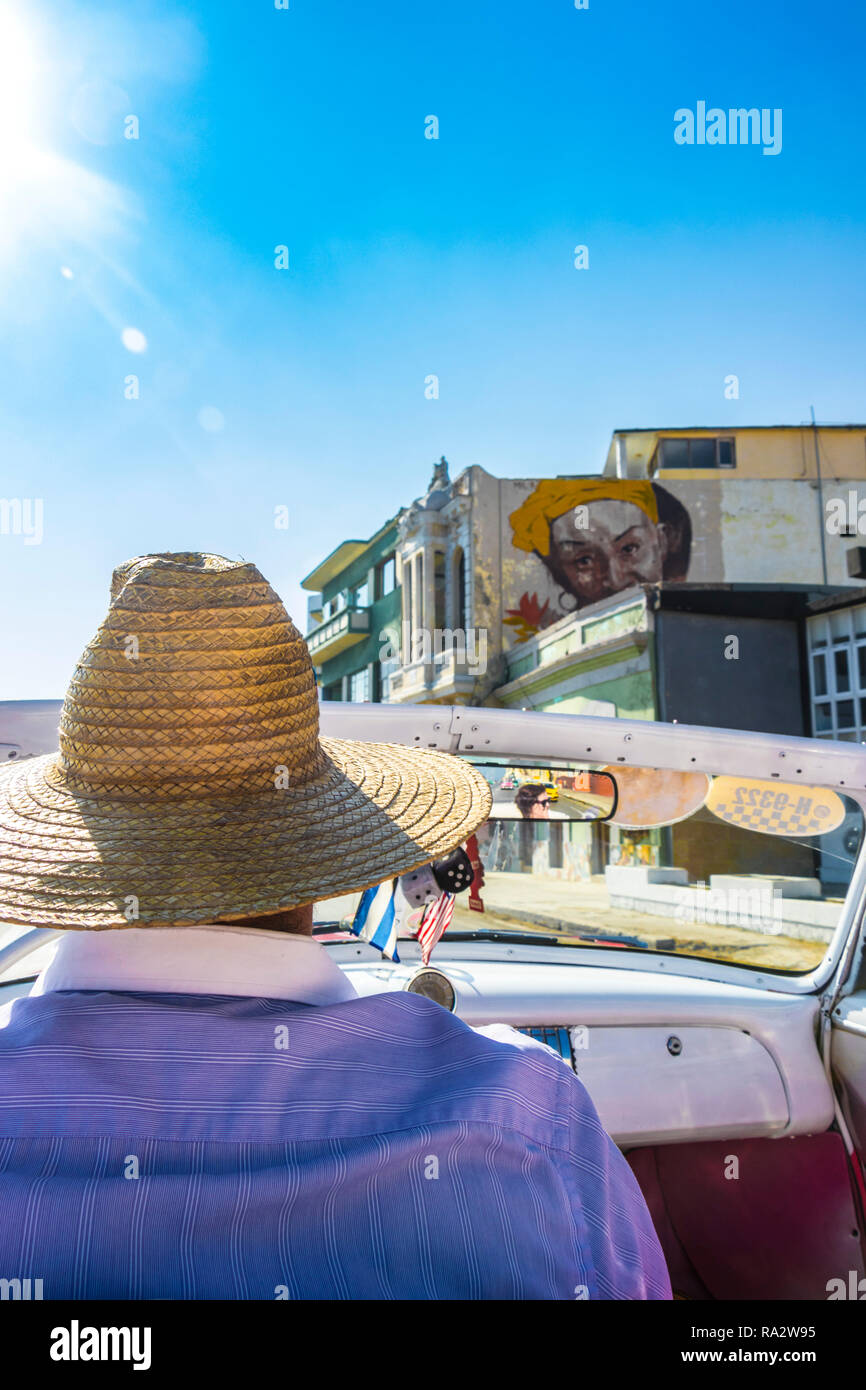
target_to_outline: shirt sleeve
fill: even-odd
[[[562,1155],[561,1170],[569,1197],[575,1228],[575,1236],[582,1264],[591,1271],[587,1285],[574,1293],[576,1298],[615,1300],[670,1300],[672,1296],[666,1262],[645,1201],[629,1164],[603,1127],[588,1091],[570,1069],[566,1079],[569,1111],[569,1151]]]
[[[575,1299],[670,1300],[672,1296],[666,1263],[645,1201],[629,1164],[603,1127],[589,1093],[566,1060],[552,1047],[503,1023],[475,1027],[477,1033],[498,1042],[542,1053],[556,1061],[560,1095],[567,1097],[569,1148],[559,1161],[572,1212],[577,1253],[574,1295]]]

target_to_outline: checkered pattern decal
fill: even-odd
[[[789,785],[728,777],[715,778],[706,808],[723,821],[760,833],[802,837],[823,834],[839,825],[844,818],[844,804],[837,794],[824,788]]]

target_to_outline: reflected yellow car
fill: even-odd
[[[526,786],[544,788],[548,795],[549,801],[555,801],[559,799],[559,789],[554,783],[537,778],[530,778],[523,784]]]

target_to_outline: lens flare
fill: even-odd
[[[125,327],[121,334],[121,341],[128,351],[135,353],[141,353],[145,351],[147,347],[147,340],[145,334],[138,329],[133,327]]]

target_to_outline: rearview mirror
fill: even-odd
[[[491,787],[493,803],[489,817],[491,821],[505,820],[598,822],[607,820],[614,814],[617,804],[617,787],[613,776],[607,772],[481,765],[476,768],[487,778]]]

